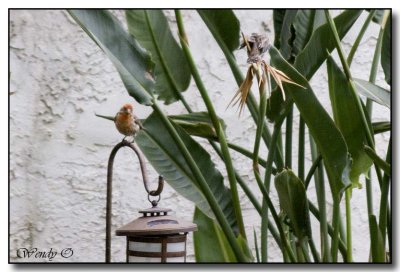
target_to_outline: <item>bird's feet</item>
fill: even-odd
[[[122,139],[122,143],[124,141],[131,143],[134,143],[135,141],[135,137],[133,136],[126,136]],[[129,139],[126,139],[127,138]]]

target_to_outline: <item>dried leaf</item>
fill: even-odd
[[[284,102],[286,99],[286,98],[284,90],[282,83],[281,78],[272,67],[267,65],[269,73],[273,76],[274,79],[281,91],[283,100]]]
[[[253,82],[254,73],[253,72],[252,66],[250,66],[247,73],[245,80],[243,81],[235,95],[229,103],[228,106],[233,102],[234,102],[232,106],[235,106],[238,102],[239,104],[239,110],[240,108],[239,115],[240,115],[243,109],[247,99],[247,97]]]
[[[247,39],[243,33],[242,31],[241,33],[243,38],[243,42],[241,46],[240,45],[240,49],[244,47],[245,46],[246,46],[249,53],[251,50],[251,48],[249,44]]]
[[[293,81],[283,72],[279,70],[272,67],[270,68],[272,69],[280,76],[281,80],[281,81],[285,82],[290,83],[303,88],[303,89],[307,89],[305,87]]]

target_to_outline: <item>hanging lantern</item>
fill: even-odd
[[[197,229],[196,224],[184,221],[169,214],[172,211],[170,209],[158,208],[156,206],[149,209],[138,211],[143,215],[115,231],[117,236],[127,236],[126,258],[127,262],[186,262],[186,243],[187,233]]]

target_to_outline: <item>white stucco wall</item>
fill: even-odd
[[[150,114],[150,109],[137,104],[127,93],[114,67],[94,43],[76,24],[65,11],[11,10],[10,15],[10,212],[10,249],[11,261],[46,261],[31,259],[20,259],[15,255],[18,248],[37,248],[41,250],[73,248],[75,254],[67,260],[57,256],[53,261],[64,262],[104,262],[106,166],[111,148],[122,138],[111,122],[95,117],[94,112],[113,116],[124,103],[135,103],[137,116],[144,118]],[[193,55],[219,115],[224,118],[228,126],[227,131],[229,140],[252,150],[256,128],[247,110],[238,120],[236,109],[225,108],[238,87],[220,50],[196,12],[183,11],[184,19]],[[129,150],[122,150],[116,158],[114,177],[113,231],[137,216],[137,210],[149,207],[139,173],[138,163]],[[354,190],[352,204],[354,257],[355,261],[366,261],[368,257],[368,222],[364,189]],[[361,44],[352,67],[353,75],[367,80],[379,28],[376,24],[371,24]],[[240,10],[235,12],[240,21],[243,33],[266,32],[273,39],[272,11],[262,11]],[[177,216],[191,220],[194,207],[191,202],[180,196],[167,185],[163,193],[162,206],[173,208]],[[241,192],[242,205],[250,246],[254,247],[252,231],[254,226],[259,231],[260,220],[257,213]],[[311,83],[318,97],[330,113],[326,72],[323,67],[314,77]],[[251,161],[232,151],[235,165],[254,192],[259,192],[252,173]],[[193,81],[184,95],[194,110],[199,111],[205,108]],[[113,237],[112,261],[125,261],[125,238]],[[365,12],[342,42],[347,53],[366,16]],[[390,120],[390,112],[383,107],[374,106],[374,120]],[[389,134],[376,136],[379,155],[385,154]],[[271,237],[269,261],[281,262],[280,253]],[[178,102],[165,108],[165,112],[177,114],[186,112]],[[235,53],[244,73],[246,67],[246,58],[244,50]],[[226,171],[210,147],[204,145],[210,152],[222,173],[226,176]],[[192,237],[188,238],[188,261],[194,261]],[[295,111],[294,154],[296,154],[298,115]],[[375,207],[377,209],[379,188],[374,180]],[[311,199],[315,199],[315,188],[312,182],[308,190]],[[382,71],[379,71],[377,83],[385,87]],[[314,236],[318,238],[318,228],[312,215]],[[155,182],[157,174],[151,169],[150,179]],[[328,211],[331,212],[331,201],[328,196]],[[266,158],[266,151],[263,147],[260,154]],[[119,18],[123,18],[121,11],[115,11]],[[306,172],[311,162],[306,159]],[[273,200],[277,203],[277,198],[273,189]],[[293,168],[297,169],[295,158]],[[174,24],[171,29],[176,33]]]

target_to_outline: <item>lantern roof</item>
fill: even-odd
[[[154,207],[149,209],[139,211],[139,213],[143,214],[142,216],[136,219],[131,222],[116,230],[116,236],[151,236],[172,234],[188,232],[197,230],[197,225],[193,223],[182,220],[172,215],[167,214],[172,210],[158,207]]]

